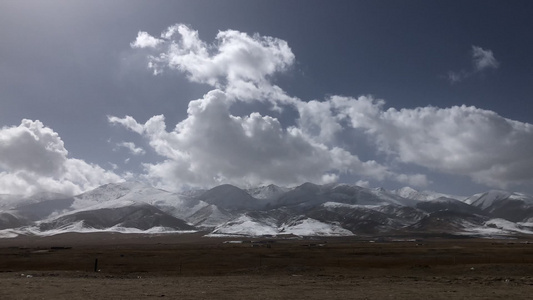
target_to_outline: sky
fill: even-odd
[[[0,194],[30,194],[42,191],[77,194],[107,183],[135,179],[172,191],[194,188],[208,188],[225,183],[246,187],[270,184],[293,186],[306,182],[321,184],[336,182],[394,189],[404,186],[458,195],[469,195],[496,188],[533,194],[533,34],[532,1],[424,1],[413,0],[341,1],[288,0],[278,1],[158,1],[56,1],[0,1]]]

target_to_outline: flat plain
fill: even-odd
[[[212,238],[202,237],[202,233],[149,235],[111,233],[69,234],[46,237],[21,237],[0,240],[0,299],[145,299],[154,298],[187,299],[455,299],[530,299],[533,295],[533,241],[526,239],[479,239],[442,236],[366,238],[362,237],[322,238],[238,238],[228,237]]]

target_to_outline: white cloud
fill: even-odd
[[[143,155],[146,153],[144,149],[141,148],[136,146],[135,143],[131,142],[119,142],[121,143],[117,143],[117,147],[120,147],[128,149],[131,154],[136,155]]]
[[[318,140],[325,143],[330,143],[335,137],[335,135],[343,129],[337,117],[333,115],[331,102],[326,101],[322,102],[314,100],[307,102],[299,101],[295,103],[299,114],[298,125],[308,135],[313,136]]]
[[[178,24],[169,28],[161,36],[162,43],[157,45],[157,54],[151,56],[151,67],[158,73],[164,70],[176,70],[185,74],[191,81],[209,84],[216,88],[202,98],[189,102],[188,117],[177,125],[173,131],[167,132],[164,116],[154,116],[142,125],[130,116],[122,118],[110,116],[109,123],[121,125],[144,136],[155,151],[165,159],[161,163],[145,164],[146,172],[144,176],[161,185],[173,187],[177,184],[209,186],[224,182],[246,185],[276,183],[286,185],[305,181],[326,182],[337,181],[344,173],[359,177],[362,184],[368,179],[380,181],[391,180],[417,186],[427,185],[431,181],[423,174],[405,174],[395,171],[398,167],[412,165],[425,168],[438,173],[466,176],[479,183],[500,187],[533,182],[533,161],[530,154],[533,150],[533,125],[505,119],[493,112],[472,107],[460,106],[448,108],[424,107],[413,109],[384,109],[385,102],[365,95],[357,98],[333,96],[323,101],[305,101],[289,96],[270,79],[277,73],[288,70],[294,61],[294,56],[286,42],[275,38],[247,34],[231,30],[219,32],[214,44],[207,44],[199,39],[198,33],[183,25]],[[294,126],[283,127],[276,117],[256,113],[245,116],[233,116],[229,109],[241,101],[266,101],[279,110],[289,106],[299,113]],[[379,157],[386,156],[385,164],[373,160],[361,161],[357,155],[358,146],[340,146],[337,140],[339,134],[345,134],[351,130],[364,134],[369,138],[353,142],[367,144],[371,139]],[[473,71],[450,72],[450,80],[457,81],[499,65],[491,51],[472,46]]]
[[[484,50],[483,48],[476,46],[472,46],[472,52],[473,60],[476,71],[481,71],[492,68],[495,69],[499,67],[499,63],[495,58],[492,51],[490,50]]]
[[[471,76],[473,74],[463,70],[462,70],[458,72],[450,71],[448,73],[448,79],[452,84],[457,83]]]
[[[136,40],[129,45],[134,48],[154,48],[160,44],[163,43],[163,40],[156,38],[155,38],[151,36],[146,32],[139,31]]]
[[[161,34],[161,40],[141,32],[131,47],[135,47],[139,44],[145,44],[144,40],[156,40],[159,49],[158,54],[149,57],[149,66],[157,75],[166,69],[175,70],[185,73],[191,81],[208,84],[214,87],[223,89],[237,98],[257,100],[266,99],[273,93],[285,94],[282,90],[271,84],[270,79],[275,73],[287,70],[294,61],[294,55],[286,42],[279,39],[256,34],[252,36],[238,31],[231,30],[221,31],[217,34],[215,43],[207,44],[200,40],[197,32],[182,24],[175,24]]]
[[[157,184],[167,187],[176,187],[176,182],[193,186],[210,186],[224,182],[240,185],[254,185],[272,183],[287,185],[309,181],[327,183],[338,180],[338,173],[350,174],[354,173],[378,179],[392,178],[397,175],[374,161],[363,162],[356,156],[343,149],[336,147],[329,147],[307,135],[298,127],[283,128],[276,118],[255,113],[242,117],[230,115],[229,109],[231,102],[226,100],[227,94],[219,90],[213,90],[202,98],[189,103],[188,117],[177,125],[174,131],[167,132],[163,116],[154,116],[144,124],[131,124],[127,122],[116,122],[122,124],[130,124],[126,127],[134,130],[141,127],[152,148],[160,155],[165,157],[165,161],[155,164],[145,164],[147,172],[146,177]]]
[[[118,124],[122,125],[139,134],[143,134],[143,127],[138,124],[134,118],[130,116],[126,116],[125,118],[119,118],[112,116],[108,116],[108,121],[113,124]]]
[[[121,180],[119,176],[96,165],[87,163],[79,159],[69,158],[63,142],[57,133],[40,122],[24,119],[19,126],[0,128],[0,193],[29,194],[45,190],[68,194],[73,194],[106,183]]]
[[[497,69],[500,64],[495,58],[492,51],[488,49],[486,50],[480,47],[476,46],[472,46],[472,56],[473,70],[468,71],[464,69],[460,71],[448,71],[448,78],[451,83],[457,83],[464,80],[477,74],[482,73],[489,69]]]
[[[465,106],[456,106],[448,108],[425,107],[413,109],[383,109],[384,102],[367,97],[354,98],[334,96],[328,100],[339,114],[350,120],[351,126],[363,130],[374,139],[379,150],[389,155],[397,161],[402,163],[419,165],[438,172],[459,175],[467,175],[477,182],[504,188],[510,185],[533,182],[533,156],[533,125],[506,119],[491,111]],[[399,176],[398,180],[407,182],[426,181],[426,178],[413,176],[406,178]]]
[[[38,121],[34,121],[23,119],[19,127],[3,127],[0,131],[0,167],[9,170],[20,170],[27,171],[42,175],[55,175],[61,173],[68,154],[59,135],[49,128],[44,127],[42,123]]]

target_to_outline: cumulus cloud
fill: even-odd
[[[87,163],[82,160],[70,158],[59,135],[50,128],[45,126],[42,122],[24,119],[19,126],[4,127],[0,129],[0,193],[29,194],[45,190],[68,194],[73,194],[106,183],[120,180],[119,176],[96,165]]]
[[[129,124],[127,128],[134,130],[142,126],[144,135],[153,149],[160,155],[165,157],[165,161],[157,164],[145,164],[147,175],[153,182],[166,186],[175,186],[177,182],[193,186],[208,186],[225,182],[240,185],[254,185],[272,183],[285,185],[301,183],[307,181],[326,183],[338,181],[338,174],[354,173],[378,179],[391,178],[398,175],[374,161],[361,162],[358,157],[339,147],[329,147],[305,134],[300,128],[294,127],[283,128],[276,118],[255,113],[242,117],[232,115],[229,111],[231,103],[225,99],[227,94],[219,90],[213,90],[202,98],[189,103],[188,117],[177,125],[173,131],[167,133],[164,116],[154,116],[144,124]],[[110,121],[122,124],[127,123],[110,117]]]
[[[451,83],[457,83],[477,74],[484,72],[489,69],[496,69],[499,67],[500,63],[496,60],[492,51],[488,49],[486,50],[480,47],[476,46],[472,46],[472,59],[473,69],[468,71],[464,69],[460,71],[448,71],[448,78]]]
[[[366,97],[355,98],[334,96],[326,101],[331,105],[331,110],[337,112],[337,118],[349,120],[351,127],[361,129],[374,140],[378,149],[398,162],[417,165],[439,172],[458,175],[465,175],[480,183],[504,188],[513,184],[521,184],[533,181],[533,173],[530,168],[533,164],[533,125],[507,119],[494,112],[473,107],[457,106],[448,108],[426,107],[399,110],[392,108],[384,109],[384,101]],[[416,180],[416,176],[412,176],[404,180]],[[427,180],[421,176],[420,181]]]
[[[130,44],[132,48],[153,48],[164,42],[161,39],[155,38],[151,36],[146,32],[144,32],[140,31],[135,41]]]
[[[139,134],[143,133],[144,128],[138,124],[134,118],[130,116],[126,116],[125,118],[120,118],[113,116],[108,116],[108,121],[113,124],[117,124],[122,125]]]
[[[220,31],[217,35],[214,43],[210,44],[201,41],[197,32],[182,24],[178,24],[170,27],[162,33],[160,38],[153,37],[144,32],[140,32],[135,42],[130,45],[135,48],[141,47],[150,48],[158,47],[157,53],[149,56],[148,67],[153,70],[154,74],[161,74],[165,69],[183,72],[193,82],[204,83],[223,90],[242,100],[250,99],[255,100],[268,99],[273,94],[280,98],[287,97],[281,89],[271,84],[270,78],[276,73],[287,70],[294,63],[294,55],[286,41],[256,34],[251,36],[245,33],[233,30]]]
[[[0,167],[9,170],[21,170],[35,173],[41,175],[55,175],[61,173],[68,154],[59,135],[49,128],[46,128],[41,122],[28,120],[24,119],[19,127],[3,127],[0,131]]]
[[[457,106],[448,108],[426,107],[411,109],[385,109],[385,101],[368,96],[352,97],[332,96],[322,101],[305,101],[288,95],[271,81],[276,73],[289,70],[295,58],[287,43],[279,39],[229,30],[219,32],[215,43],[209,44],[200,40],[198,33],[184,25],[179,24],[170,27],[157,38],[141,33],[131,47],[147,47],[152,49],[149,66],[156,74],[171,69],[183,73],[192,81],[208,84],[215,88],[202,98],[189,102],[187,118],[177,124],[173,131],[167,131],[164,115],[154,116],[143,124],[129,116],[124,117],[108,116],[109,123],[122,126],[144,136],[163,161],[144,165],[146,178],[159,185],[175,187],[176,183],[192,186],[209,186],[225,182],[243,185],[273,183],[285,185],[311,181],[324,183],[336,181],[346,173],[362,179],[358,182],[390,180],[416,186],[423,186],[432,182],[423,174],[405,174],[396,170],[404,166],[418,166],[434,172],[471,177],[476,182],[499,187],[533,182],[532,161],[533,140],[532,125],[506,119],[493,112],[473,107]],[[288,107],[297,112],[296,121],[293,126],[283,127],[276,117],[255,112],[242,117],[230,114],[230,108],[242,101],[266,101],[279,110]],[[473,70],[450,73],[450,80],[460,81],[474,74],[497,68],[499,64],[491,51],[472,46]],[[380,162],[374,160],[362,161],[357,154],[358,148],[339,144],[336,138],[342,133],[344,138],[351,131],[367,137],[351,144],[371,142],[377,157],[386,157]]]
[[[131,142],[119,142],[121,143],[117,143],[117,147],[122,148],[128,149],[130,153],[134,155],[143,155],[147,152],[145,150],[141,148],[136,146],[135,143]]]

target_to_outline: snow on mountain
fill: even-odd
[[[0,238],[13,238],[20,235],[45,236],[51,236],[66,233],[98,233],[107,232],[129,234],[180,234],[197,232],[194,230],[178,230],[168,227],[154,227],[144,230],[136,228],[117,226],[101,229],[96,229],[85,225],[83,221],[67,224],[64,226],[52,229],[46,231],[42,231],[36,226],[25,227],[8,230],[0,230]]]
[[[221,235],[261,236],[273,236],[290,234],[300,236],[343,236],[354,235],[348,230],[343,228],[336,224],[328,224],[314,219],[301,216],[294,217],[280,225],[277,219],[268,217],[260,218],[248,214],[244,214],[215,228],[211,234],[212,236]]]
[[[533,218],[533,197],[524,194],[493,190],[488,192],[474,195],[466,199],[464,202],[473,206],[480,208],[484,213],[489,215],[494,218],[500,218],[515,222],[526,221],[529,219]]]
[[[173,193],[138,182],[126,182],[105,185],[73,197],[50,193],[42,193],[28,197],[0,195],[0,238],[11,237],[21,234],[47,235],[65,232],[93,232],[100,231],[157,233],[164,232],[178,232],[200,228],[212,230],[211,236],[222,235],[260,236],[264,235],[335,236],[358,234],[405,234],[426,232],[439,233],[483,235],[493,234],[498,235],[533,234],[533,197],[523,194],[501,191],[490,191],[464,199],[426,191],[421,192],[408,187],[392,191],[381,188],[374,189],[345,184],[332,184],[320,185],[306,183],[291,189],[271,185],[245,190],[226,184],[210,189]]]
[[[233,214],[227,211],[219,209],[216,205],[209,204],[201,208],[191,215],[185,219],[195,226],[200,227],[210,228],[215,227],[224,223],[232,219],[234,216]]]
[[[377,198],[381,200],[383,204],[391,204],[403,206],[414,206],[416,205],[418,201],[416,199],[412,199],[400,197],[391,192],[388,191],[382,188],[374,188],[376,189],[371,189],[369,190],[371,194],[372,194]]]
[[[367,208],[370,209],[377,209],[381,207],[381,205],[368,205],[350,204],[334,202],[327,202],[320,205],[325,208],[336,209],[343,209],[341,208],[350,209]]]
[[[465,234],[473,235],[472,234],[484,236],[507,236],[517,234],[526,234],[530,235],[533,234],[533,224],[529,223],[516,223],[503,219],[495,218],[497,219],[491,219],[487,221],[481,226],[473,226],[469,228],[465,228],[464,233]]]
[[[533,234],[533,232],[531,228],[530,224],[524,224],[516,223],[503,219],[495,218],[497,219],[492,219],[486,222],[485,221],[485,226],[501,229],[506,231],[510,231],[515,232],[527,234]]]
[[[478,207],[484,210],[491,206],[496,202],[506,199],[513,200],[522,201],[527,204],[533,205],[533,197],[523,194],[497,190],[492,190],[487,192],[483,193],[476,194],[472,196],[465,199],[464,202],[471,205]]]
[[[272,219],[265,219],[259,220],[250,216],[246,214],[242,214],[242,215],[223,224],[218,226],[212,231],[211,235],[230,235],[253,236],[276,235],[278,234],[276,220]]]
[[[74,197],[74,202],[71,209],[78,210],[88,210],[102,208],[99,204],[124,206],[121,201],[129,201],[132,203],[144,203],[152,205],[178,218],[183,219],[196,212],[207,204],[191,197],[180,197],[180,195],[163,190],[138,182],[126,182],[118,183],[108,184]]]
[[[410,187],[405,187],[398,189],[390,192],[403,198],[416,200],[421,201],[426,201],[435,200],[442,197],[447,198],[460,200],[465,199],[465,197],[449,195],[430,191],[419,191]]]
[[[298,236],[350,236],[354,234],[350,231],[341,227],[337,224],[330,224],[326,223],[310,218],[300,217],[296,217],[280,226],[278,229],[278,234],[290,234]]]
[[[485,209],[492,205],[494,202],[499,200],[508,198],[511,194],[510,192],[501,191],[495,190],[491,190],[491,191],[483,193],[476,194],[464,200],[465,203],[478,207],[482,209]]]
[[[148,203],[155,199],[172,197],[171,193],[151,187],[151,186],[138,182],[123,182],[121,183],[112,183],[101,186],[95,189],[81,194],[74,197],[76,202],[72,205],[74,209],[79,209],[119,199],[124,199],[136,201],[140,201]]]
[[[14,238],[20,235],[20,233],[13,229],[7,229],[3,230],[0,230],[0,239],[5,238]]]
[[[119,201],[112,201],[95,206],[90,210],[85,210],[77,211],[65,214],[56,218],[43,221],[37,223],[38,227],[40,231],[47,231],[64,228],[81,222],[84,227],[96,229],[107,229],[116,226],[130,228],[136,228],[142,230],[147,230],[153,227],[166,227],[178,230],[193,230],[194,228],[185,222],[170,215],[149,204],[136,202],[129,200],[121,200]]]
[[[289,188],[281,187],[278,186],[273,184],[269,184],[271,185],[257,187],[255,188],[251,188],[246,190],[248,194],[257,199],[264,200],[274,200],[278,199],[281,195],[289,191],[290,190]]]

